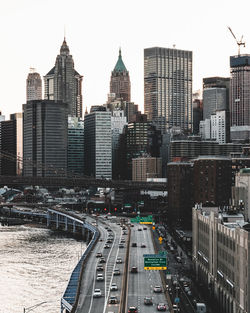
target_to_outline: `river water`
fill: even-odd
[[[85,243],[78,241],[74,239],[52,231],[48,229],[25,226],[0,226],[0,313],[23,313],[25,308],[27,313],[30,311],[36,313],[60,313],[60,299],[65,290],[71,273],[78,261],[80,256],[84,251],[86,247]],[[27,309],[44,301],[48,302],[37,307],[33,310]]]

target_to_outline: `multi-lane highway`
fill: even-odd
[[[155,254],[150,229],[148,226],[138,224],[133,227],[130,227],[121,225],[119,219],[108,220],[102,217],[98,217],[97,226],[101,234],[98,242],[92,251],[85,265],[84,271],[81,283],[80,294],[76,313],[121,313],[128,312],[130,308],[135,307],[138,313],[142,313],[157,312],[157,305],[160,303],[166,305],[166,312],[170,312],[169,311],[165,295],[162,291],[156,292],[157,286],[162,288],[160,275],[159,271],[148,271],[144,270],[144,261],[143,254]],[[128,244],[128,260],[127,275],[125,280],[125,272],[127,246]],[[94,221],[88,217],[88,218],[89,223]],[[130,232],[130,242],[127,240]],[[124,304],[121,307],[121,299]],[[123,299],[120,298],[123,294]]]

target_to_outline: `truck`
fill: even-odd
[[[196,303],[196,312],[199,313],[206,313],[206,305],[203,303]]]

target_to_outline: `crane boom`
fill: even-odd
[[[238,46],[238,55],[240,55],[240,47],[241,45],[245,47],[245,42],[241,41],[243,40],[243,35],[242,35],[240,40],[237,40],[237,39],[232,30],[228,25],[228,28],[232,35],[235,39]]]

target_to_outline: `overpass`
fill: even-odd
[[[90,177],[36,177],[14,176],[0,176],[0,186],[16,187],[25,186],[30,186],[57,187],[65,187],[69,188],[76,187],[85,188],[94,187],[113,188],[117,189],[134,190],[152,190],[163,191],[167,190],[167,183],[151,182],[138,182],[126,180],[117,180],[97,179]]]

